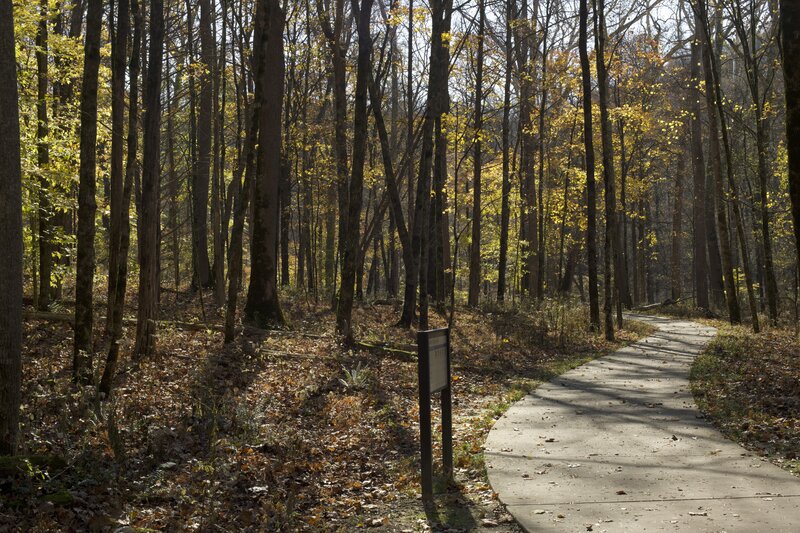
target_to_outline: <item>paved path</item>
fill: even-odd
[[[510,408],[490,432],[486,443],[486,462],[490,484],[519,523],[528,531],[613,532],[665,531],[718,532],[800,532],[800,480],[723,437],[699,414],[689,389],[688,372],[692,360],[715,334],[715,329],[691,322],[643,316],[634,317],[659,327],[659,331],[644,340],[567,373],[542,386]]]

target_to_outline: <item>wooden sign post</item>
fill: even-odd
[[[431,395],[441,391],[442,429],[442,446],[444,473],[449,482],[452,477],[453,466],[452,455],[452,410],[450,360],[450,332],[448,328],[420,331],[417,335],[418,347],[419,411],[421,454],[421,471],[422,497],[425,502],[433,501],[432,443]]]

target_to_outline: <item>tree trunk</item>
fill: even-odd
[[[795,0],[781,0],[781,30],[785,87],[786,113],[786,132],[788,152],[788,162],[789,188],[792,210],[798,264],[800,264],[800,4]]]
[[[334,18],[332,27],[328,16],[324,11],[322,0],[317,0],[317,9],[322,27],[327,40],[331,56],[333,74],[334,112],[334,149],[336,165],[336,188],[339,212],[337,256],[340,260],[343,256],[343,248],[345,241],[343,227],[347,211],[348,154],[347,149],[347,108],[345,52],[342,42],[342,35],[344,24],[344,0],[334,0]],[[335,275],[332,280],[335,286]]]
[[[215,301],[218,307],[223,307],[225,303],[225,247],[227,236],[227,219],[223,226],[224,204],[224,165],[225,155],[224,128],[224,111],[226,100],[226,81],[225,70],[227,54],[227,42],[225,18],[226,3],[222,2],[222,7],[223,22],[221,36],[221,48],[218,59],[214,45],[217,40],[217,19],[214,15],[211,55],[212,62],[213,92],[213,132],[214,136],[213,155],[212,193],[211,200],[212,204],[211,215],[213,242],[213,256],[212,279],[214,286]]]
[[[160,212],[159,203],[160,181],[160,135],[161,101],[160,95],[164,41],[164,23],[163,0],[151,0],[150,8],[149,51],[148,69],[144,89],[144,107],[145,111],[143,135],[142,188],[142,206],[139,233],[140,263],[136,339],[133,358],[141,358],[153,354],[155,349],[156,322],[159,308],[159,296]]]
[[[481,264],[480,260],[481,248],[481,172],[482,168],[481,153],[482,118],[483,88],[484,35],[485,15],[485,0],[478,0],[478,7],[479,12],[477,41],[477,59],[474,98],[474,150],[473,161],[474,167],[473,190],[473,215],[472,219],[469,276],[469,282],[468,305],[477,306],[479,301],[481,274]]]
[[[6,255],[0,263],[0,307],[3,311],[0,315],[0,455],[13,455],[17,449],[19,434],[19,411],[21,400],[21,368],[23,283],[23,250],[20,139],[13,8],[11,0],[0,0],[0,84],[4,88],[0,94],[0,186],[0,247]]]
[[[754,332],[758,333],[760,329],[757,306],[746,238],[736,185],[733,175],[733,164],[731,150],[722,99],[720,83],[720,73],[717,63],[717,52],[712,49],[710,34],[707,15],[703,7],[701,14],[707,45],[707,55],[710,73],[706,72],[707,78],[712,83],[707,83],[707,90],[714,93],[713,101],[716,105],[725,155],[726,173],[731,201],[734,221],[738,238],[748,297],[751,314],[752,325]]]
[[[244,149],[245,158],[244,167],[244,181],[239,187],[240,193],[235,197],[234,208],[234,215],[230,245],[228,249],[228,262],[229,280],[225,324],[225,343],[234,341],[238,294],[242,271],[243,240],[244,224],[253,185],[253,173],[255,165],[256,147],[258,139],[259,117],[259,103],[263,101],[262,93],[263,85],[259,83],[256,87],[253,104],[253,108],[248,119],[247,136]],[[261,79],[265,66],[261,56],[263,52],[262,47],[255,47],[252,61],[256,79]],[[241,180],[241,169],[234,179]]]
[[[200,55],[202,70],[199,77],[199,107],[197,113],[197,148],[196,161],[192,178],[192,225],[193,263],[193,288],[207,288],[213,284],[208,249],[208,208],[210,176],[212,129],[212,82],[214,43],[211,34],[211,9],[210,0],[200,0],[200,9],[199,31],[200,39]]]
[[[49,164],[49,145],[47,139],[49,128],[47,109],[48,79],[48,23],[49,17],[47,0],[40,0],[40,16],[36,38],[37,86],[37,163],[40,172],[39,179],[40,188],[38,196],[39,203],[38,210],[39,269],[39,286],[37,306],[40,310],[46,310],[52,300],[53,292],[51,284],[53,257],[53,247],[52,242],[54,217],[50,197],[52,187],[46,175]]]
[[[75,324],[73,363],[73,380],[86,385],[93,381],[92,359],[93,349],[93,281],[95,266],[95,250],[96,176],[97,106],[97,92],[100,57],[101,22],[103,7],[101,0],[88,0],[88,10],[87,14],[83,80],[81,92],[80,121],[80,152],[78,218]]]
[[[126,165],[120,210],[120,232],[114,301],[114,306],[110,309],[111,315],[108,319],[110,326],[110,343],[106,361],[100,384],[99,391],[108,397],[111,392],[119,356],[120,341],[122,336],[124,301],[127,287],[128,257],[130,241],[130,226],[129,209],[136,163],[137,142],[139,57],[141,41],[142,14],[138,5],[138,0],[131,0],[130,7],[134,18],[133,43],[129,69],[130,82],[129,101],[129,126],[127,142],[128,158]],[[125,14],[126,20],[124,24],[130,25],[129,15],[126,7]],[[123,19],[119,16],[119,24],[123,24]]]
[[[585,163],[587,198],[587,246],[588,286],[590,309],[590,324],[593,331],[600,332],[600,319],[597,264],[596,195],[595,170],[595,160],[593,143],[592,122],[591,72],[588,51],[588,0],[580,0],[579,13],[579,47],[582,77],[582,94],[584,131]]]
[[[705,33],[705,25],[698,14],[695,21],[697,31],[701,34],[698,38],[703,40],[703,63],[707,109],[709,128],[709,154],[714,180],[714,189],[719,247],[726,301],[728,309],[730,322],[735,325],[741,322],[741,314],[733,276],[732,256],[722,173],[722,164],[719,143],[718,123],[714,90],[714,83],[710,56],[713,52],[710,48],[710,40]]]
[[[694,230],[693,235],[693,265],[696,296],[695,305],[700,308],[710,310],[708,278],[709,274],[707,255],[707,233],[705,207],[706,187],[705,164],[703,154],[700,115],[701,110],[700,103],[701,94],[699,87],[701,82],[700,77],[701,48],[696,38],[693,37],[691,47],[690,88],[688,100],[690,101],[690,144],[692,161],[693,189],[692,213]]]
[[[357,15],[358,51],[355,98],[353,134],[353,159],[348,194],[348,202],[344,254],[342,262],[342,280],[336,318],[337,331],[348,342],[353,342],[352,309],[360,241],[360,221],[367,142],[368,111],[367,106],[368,81],[371,67],[371,55],[370,18],[373,0],[362,0],[360,6],[357,0],[352,0],[353,12]]]
[[[125,74],[127,59],[127,47],[129,35],[129,0],[119,0],[115,34],[112,46],[112,88],[111,129],[112,135],[110,181],[110,215],[108,285],[106,324],[106,332],[111,334],[113,313],[115,306],[119,269],[123,211],[128,211],[123,206],[124,173],[123,164],[124,148]]]
[[[504,301],[506,290],[506,278],[510,211],[509,200],[511,188],[510,173],[510,142],[511,78],[513,66],[512,34],[511,25],[513,4],[514,0],[506,0],[505,19],[505,70],[503,111],[501,131],[502,153],[502,175],[500,232],[497,295],[498,301]]]
[[[255,46],[259,47],[263,65],[256,83],[261,85],[261,100],[254,103],[258,108],[258,139],[257,158],[253,200],[254,205],[252,239],[251,273],[245,312],[247,320],[258,327],[265,327],[272,324],[282,325],[284,321],[278,298],[277,273],[278,219],[279,214],[278,191],[281,169],[281,121],[283,97],[284,71],[283,38],[284,14],[277,0],[264,0],[258,4],[256,18]]]
[[[671,288],[671,298],[676,301],[680,299],[682,292],[681,260],[682,222],[684,177],[685,165],[683,155],[678,155],[678,160],[675,178],[674,197],[673,199],[674,203],[672,222],[672,234],[670,270]]]
[[[519,74],[519,106],[518,135],[520,139],[520,194],[522,202],[520,217],[521,221],[520,240],[523,241],[522,250],[524,260],[522,272],[522,288],[531,296],[535,296],[538,285],[538,230],[537,203],[535,183],[535,140],[533,136],[532,110],[533,90],[533,74],[531,66],[535,59],[531,57],[531,49],[535,52],[536,48],[531,46],[532,34],[528,17],[527,2],[523,2],[517,21],[513,26],[516,30],[517,52],[517,62]]]
[[[619,284],[619,279],[612,281],[612,272],[618,276],[620,274],[617,262],[619,245],[617,236],[616,213],[616,200],[612,134],[608,111],[608,78],[604,55],[606,36],[604,5],[605,0],[595,0],[595,26],[596,64],[598,79],[599,103],[601,118],[602,158],[603,162],[606,227],[604,250],[604,301],[605,335],[607,340],[614,340],[613,307],[614,297]],[[620,327],[622,321],[620,299],[616,297],[618,320]]]

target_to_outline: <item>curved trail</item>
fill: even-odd
[[[486,460],[489,482],[512,514],[526,531],[583,531],[800,532],[800,480],[723,437],[698,411],[689,389],[688,374],[693,359],[713,337],[716,329],[687,321],[634,315],[630,316],[660,328],[654,335],[564,374],[542,386],[512,406],[490,431],[486,444]]]

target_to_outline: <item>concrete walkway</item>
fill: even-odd
[[[512,514],[527,531],[612,532],[667,531],[716,532],[800,532],[800,480],[723,437],[697,410],[689,388],[688,373],[692,361],[714,335],[715,329],[691,322],[644,316],[630,316],[657,326],[659,331],[644,340],[575,369],[542,386],[510,408],[491,430],[486,443],[486,460],[489,482]]]

